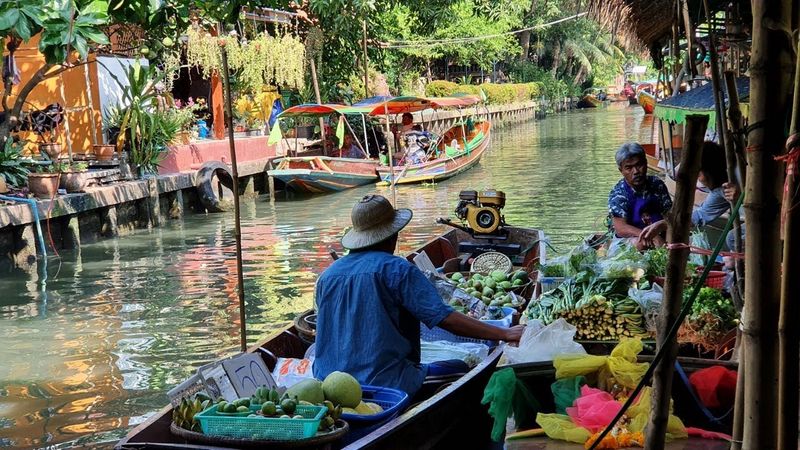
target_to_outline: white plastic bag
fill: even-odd
[[[313,361],[308,359],[284,358],[278,358],[275,368],[272,373],[274,379],[279,386],[290,387],[299,382],[309,378],[313,378]]]
[[[458,359],[463,361],[472,367],[488,356],[489,349],[486,345],[475,343],[458,343],[447,341],[421,341],[421,364],[428,364],[439,361],[445,361],[453,359]]]
[[[657,323],[657,318],[660,312],[663,298],[663,290],[658,284],[653,283],[650,289],[644,290],[637,289],[632,287],[628,292],[628,296],[640,305],[644,319],[647,331],[656,331]]]
[[[517,348],[507,347],[504,354],[510,364],[544,361],[552,360],[555,356],[563,354],[587,354],[583,346],[573,340],[576,332],[576,327],[561,318],[544,327],[540,320],[529,321]]]

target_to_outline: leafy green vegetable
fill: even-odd
[[[665,277],[668,258],[668,250],[664,247],[661,247],[649,250],[645,254],[645,260],[647,264],[647,268],[645,274],[647,278],[656,277]]]

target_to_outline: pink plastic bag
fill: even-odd
[[[594,433],[608,425],[623,406],[617,401],[607,392],[584,385],[581,389],[581,396],[575,400],[574,406],[566,409],[567,414],[576,424],[589,430]]]

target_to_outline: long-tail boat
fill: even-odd
[[[427,381],[412,402],[414,406],[354,442],[348,442],[346,435],[343,444],[349,444],[348,448],[429,448],[438,443],[447,443],[447,448],[474,448],[489,443],[491,420],[481,402],[483,391],[499,360],[504,346],[500,345],[492,350],[482,361],[465,374],[455,377]],[[467,262],[470,256],[499,247],[511,258],[515,266],[525,268],[530,272],[537,261],[545,259],[545,236],[537,229],[506,227],[508,234],[501,244],[475,237],[464,229],[452,229],[428,242],[407,256],[408,260],[424,251],[436,267],[450,267]],[[171,433],[172,407],[167,406],[130,432],[114,447],[119,450],[148,449],[196,449],[209,447],[190,442]],[[268,368],[273,371],[278,357],[303,358],[311,342],[299,336],[296,326],[290,326],[249,348],[248,352],[261,356]],[[509,247],[518,249],[517,253],[509,252]],[[223,446],[213,446],[217,449],[230,448]]]
[[[282,182],[286,189],[297,192],[310,193],[334,192],[369,184],[377,181],[376,169],[379,163],[377,159],[370,159],[369,144],[370,140],[368,136],[356,136],[355,142],[363,154],[363,158],[342,157],[340,149],[330,149],[328,154],[305,156],[296,155],[279,158],[273,161],[267,175]],[[340,115],[341,126],[348,125],[346,115],[361,115],[365,130],[367,126],[365,115],[369,108],[337,105],[306,104],[292,107],[281,113],[278,120],[290,118],[316,118],[334,115]],[[276,122],[275,126],[279,129],[280,124]],[[357,140],[363,138],[363,143]],[[350,133],[355,134],[351,128]]]
[[[489,147],[491,132],[491,123],[487,120],[465,120],[460,121],[440,135],[428,150],[429,160],[416,164],[406,164],[394,166],[384,165],[377,168],[382,183],[397,184],[435,183],[457,175],[478,164],[483,153]],[[475,96],[462,96],[464,97],[430,98],[399,97],[377,105],[370,114],[375,115],[394,115],[431,108],[435,109],[449,107],[461,108],[479,103],[481,98]]]
[[[654,112],[656,104],[656,96],[650,93],[645,90],[640,90],[637,95],[637,100],[639,105],[641,105],[646,114],[651,114]]]

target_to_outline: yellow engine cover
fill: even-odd
[[[485,234],[489,234],[495,232],[499,227],[501,223],[499,211],[495,208],[491,207],[480,207],[473,205],[467,205],[467,221],[469,225],[474,231]]]

